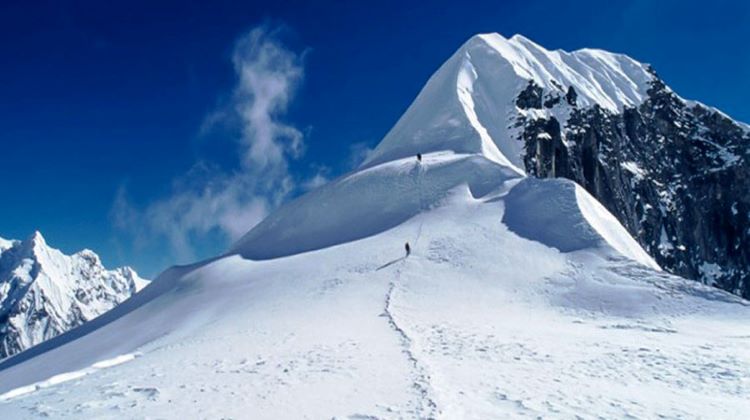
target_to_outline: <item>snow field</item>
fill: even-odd
[[[656,271],[621,256],[601,238],[585,248],[569,252],[514,234],[503,221],[519,179],[510,178],[478,195],[466,185],[456,185],[430,210],[368,238],[276,259],[253,261],[235,255],[167,274],[148,287],[160,291],[119,318],[73,341],[0,372],[0,385],[11,379],[21,386],[26,375],[75,370],[75,364],[136,350],[142,355],[135,360],[2,402],[2,411],[17,419],[41,415],[98,417],[297,418],[301,416],[348,418],[603,416],[734,417],[748,407],[750,361],[748,305],[730,295]],[[403,243],[409,239],[414,244],[412,256],[403,259]],[[557,209],[567,212],[577,199],[575,194],[560,194],[572,201]],[[428,166],[423,181],[430,185]],[[581,227],[569,226],[572,235]]]

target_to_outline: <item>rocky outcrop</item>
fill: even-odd
[[[576,90],[569,86],[564,99],[549,106],[540,99],[546,94],[532,82],[518,95],[517,108],[567,107],[542,118],[519,117],[517,124],[525,148],[524,163],[527,173],[540,177],[565,177],[578,182],[608,208],[665,270],[710,284],[750,299],[750,146],[750,134],[748,129],[716,110],[678,98],[654,73],[646,100],[637,107],[627,107],[619,114],[595,105],[586,109],[576,107]],[[552,115],[568,115],[567,121],[559,121]]]

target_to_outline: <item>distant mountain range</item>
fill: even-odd
[[[84,250],[69,256],[47,245],[41,233],[37,232],[24,241],[0,239],[0,359],[13,355],[80,325],[111,309],[134,294],[149,283],[128,266],[107,271],[94,251]]]

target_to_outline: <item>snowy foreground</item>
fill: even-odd
[[[51,417],[206,418],[407,418],[561,417],[742,417],[750,406],[750,306],[735,296],[650,269],[650,260],[609,214],[579,187],[567,181],[523,179],[480,157],[431,153],[420,166],[414,159],[397,160],[345,177],[303,199],[270,228],[280,240],[298,229],[311,229],[302,218],[313,204],[327,203],[329,216],[315,215],[321,224],[346,221],[363,210],[332,199],[341,188],[367,191],[373,206],[360,225],[375,224],[382,232],[359,231],[363,226],[345,225],[367,237],[318,250],[272,259],[254,261],[233,255],[199,265],[170,270],[129,301],[98,320],[0,365],[0,408],[4,418]],[[390,193],[412,199],[375,205],[388,184]],[[403,259],[403,243],[411,241],[413,254]],[[337,240],[342,228],[320,241]],[[411,218],[406,209],[415,206],[421,213]],[[390,229],[386,221],[408,218]],[[271,241],[265,250],[277,252]],[[244,243],[253,246],[253,234]]]
[[[543,85],[548,75],[575,85],[584,103],[616,108],[641,100],[645,69],[626,57],[593,50],[545,55],[523,38],[474,37],[443,65],[363,167],[283,206],[249,232],[223,257],[190,266],[170,269],[124,304],[85,325],[0,363],[0,412],[3,418],[63,417],[76,418],[439,418],[594,417],[743,418],[750,410],[750,304],[733,295],[662,272],[610,213],[578,185],[566,180],[526,178],[520,167],[522,149],[507,128],[516,117],[515,95],[532,78]],[[404,258],[404,243],[408,241],[414,252]]]

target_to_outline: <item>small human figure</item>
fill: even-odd
[[[418,153],[416,157],[417,157],[418,162],[421,162],[422,161],[422,157],[421,153]]]
[[[411,250],[410,246],[408,242],[406,242],[405,245],[406,256],[408,257],[410,254]]]

